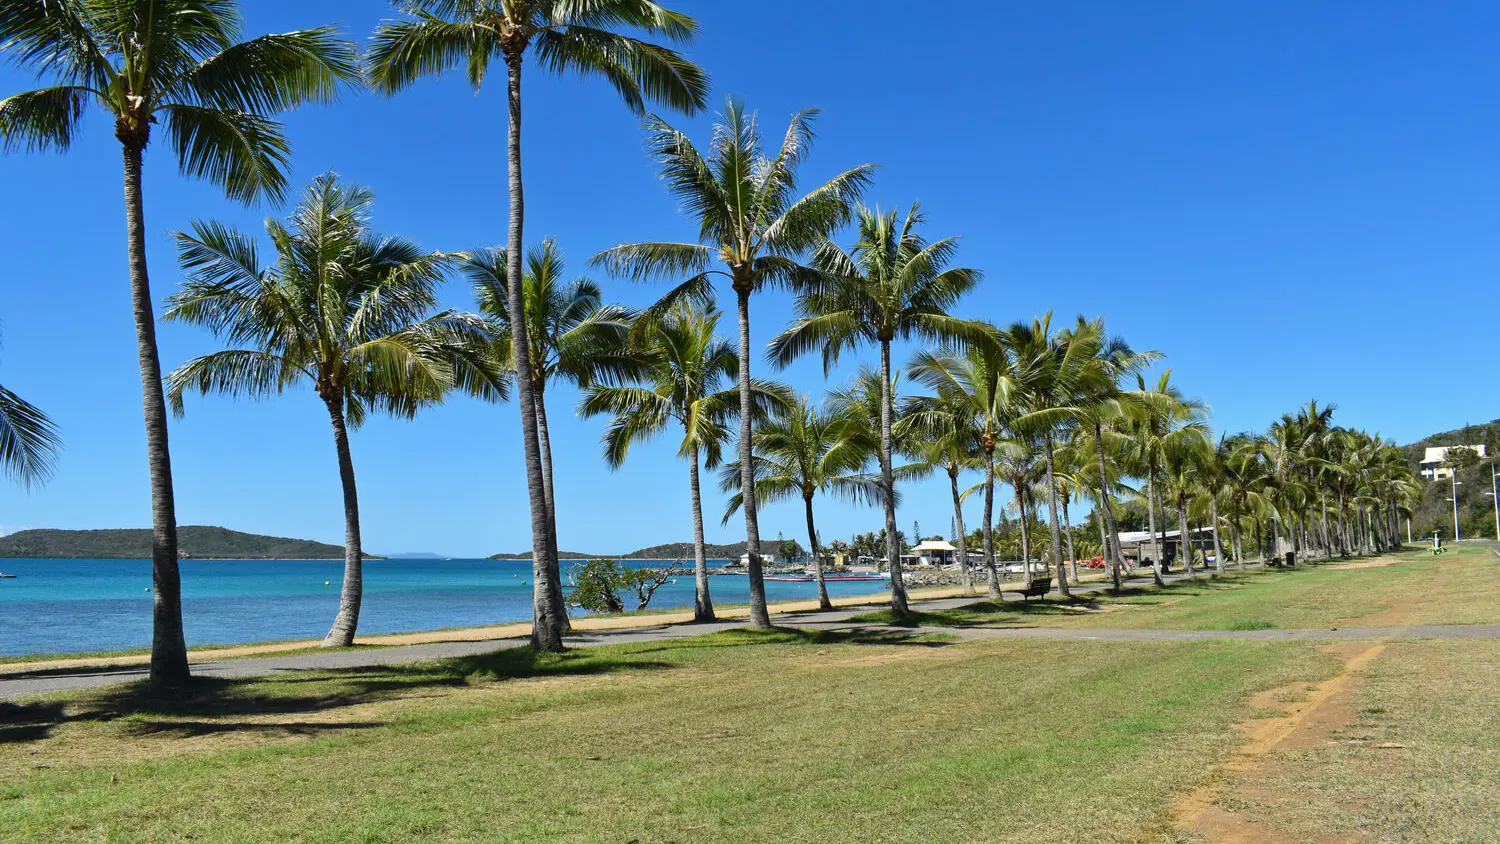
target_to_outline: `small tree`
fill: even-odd
[[[789,562],[793,561],[798,555],[800,550],[797,544],[794,540],[781,540],[777,547],[777,556],[784,561]]]
[[[637,611],[646,609],[656,590],[681,572],[683,560],[677,560],[664,569],[630,569],[613,560],[599,559],[576,565],[569,572],[574,585],[573,591],[567,598],[568,604],[598,613],[619,613],[624,611],[624,605],[619,595],[620,591],[631,590],[637,595]]]

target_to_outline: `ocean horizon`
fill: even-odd
[[[0,558],[0,572],[18,576],[0,580],[0,656],[46,655],[148,648],[151,642],[151,564],[148,559]],[[326,634],[337,610],[343,560],[225,560],[187,559],[181,561],[184,628],[189,647],[318,638]],[[485,626],[531,619],[531,564],[529,560],[409,559],[365,560],[360,632],[365,635]],[[650,609],[690,608],[695,600],[691,564],[677,577],[656,590]],[[716,575],[709,583],[714,602],[727,605],[748,602],[748,578]],[[816,598],[816,583],[766,582],[767,598],[774,601]],[[836,596],[880,594],[881,583],[828,583],[829,593]],[[662,560],[622,560],[636,568]],[[709,560],[711,567],[722,567],[727,559]],[[634,595],[626,595],[627,610],[634,607]],[[562,561],[565,580],[569,561]]]

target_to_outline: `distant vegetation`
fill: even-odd
[[[584,560],[601,559],[690,560],[694,558],[693,542],[676,542],[647,547],[625,554],[599,554],[559,551],[558,559]],[[705,555],[707,559],[739,559],[745,552],[745,542],[729,544],[705,544]],[[492,555],[489,559],[502,560],[531,559],[531,552],[518,553],[505,553]],[[806,551],[798,543],[797,556],[806,556]]]
[[[1496,525],[1492,500],[1484,494],[1492,490],[1491,471],[1496,459],[1500,454],[1500,419],[1437,433],[1402,448],[1413,475],[1419,473],[1419,465],[1427,447],[1448,446],[1485,446],[1488,457],[1479,460],[1476,455],[1467,455],[1468,459],[1460,459],[1457,473],[1458,511],[1461,533],[1463,538],[1496,537]],[[1411,523],[1414,538],[1431,535],[1434,529],[1439,529],[1445,541],[1453,537],[1453,503],[1449,500],[1455,486],[1445,481],[1423,482],[1423,493],[1420,500],[1413,505]]]
[[[147,529],[64,530],[39,529],[22,531],[0,538],[0,557],[55,558],[100,558],[151,559],[152,532]],[[307,540],[250,534],[213,526],[183,526],[178,528],[180,553],[186,558],[213,559],[343,559],[344,547]]]

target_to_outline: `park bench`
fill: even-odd
[[[1052,584],[1052,578],[1048,577],[1029,581],[1023,589],[1017,590],[1010,590],[1016,592],[1023,597],[1023,602],[1028,601],[1032,597],[1040,597],[1044,596],[1051,590]]]

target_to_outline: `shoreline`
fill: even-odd
[[[527,620],[480,626],[357,636],[355,646],[380,647],[451,642],[472,642],[529,637],[533,622]],[[140,665],[150,663],[149,650],[75,655],[54,654],[8,658],[15,661],[0,662],[0,676],[44,670]],[[691,607],[585,616],[570,620],[573,632],[597,632],[694,623]],[[320,649],[321,639],[295,639],[242,644],[208,645],[189,649],[189,664]],[[911,600],[928,600],[964,596],[962,588],[956,585],[908,585]],[[884,590],[864,594],[830,597],[835,609],[887,604],[889,592]],[[814,598],[767,603],[769,613],[782,614],[818,611],[818,600]],[[749,604],[718,605],[715,612],[719,620],[749,618]],[[1080,574],[1080,583],[1106,579],[1105,575],[1092,571]],[[1025,584],[1008,580],[1001,583],[1003,591],[1017,591]],[[976,598],[984,595],[983,579],[976,577]]]
[[[495,640],[530,636],[532,622],[527,620],[485,626],[356,636],[356,645],[389,647],[402,645]],[[70,656],[66,654],[42,655],[36,658],[18,657],[15,661],[0,663],[0,676],[40,670],[149,664],[150,652],[131,651],[122,653]],[[693,623],[692,608],[585,616],[571,621],[573,632],[591,632]],[[212,645],[189,649],[189,664],[250,656],[267,655],[320,648],[320,639],[300,639],[237,645]],[[888,591],[831,598],[833,606],[844,608],[888,603]],[[772,602],[767,607],[771,613],[791,613],[817,611],[819,602],[815,599]],[[960,587],[939,586],[909,588],[912,598],[931,599],[960,596],[963,592]],[[748,603],[716,607],[716,614],[721,620],[747,618],[749,614]],[[1004,583],[1007,588],[1018,584]]]

